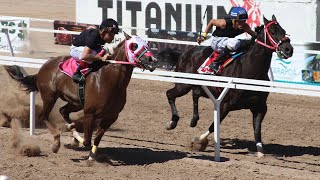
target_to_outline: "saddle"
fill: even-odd
[[[60,63],[59,64],[59,70],[63,73],[72,78],[73,75],[77,69],[78,65],[79,67],[80,60],[76,59],[72,57],[70,57],[70,58]],[[103,62],[99,61],[97,62],[93,62],[89,67],[81,69],[81,74],[82,74],[84,78],[91,72],[97,71],[98,70],[104,65],[108,64],[108,62]]]
[[[209,65],[217,59],[219,55],[220,54],[214,51],[204,62],[198,69],[197,72],[200,74],[218,75],[210,68],[209,69]],[[231,62],[244,53],[245,52],[238,52],[234,54],[231,57],[226,60],[225,61],[221,66],[219,70],[219,74],[221,74],[224,68],[224,67],[228,66]]]

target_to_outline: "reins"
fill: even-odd
[[[137,65],[137,63],[135,62],[122,61],[118,60],[120,61],[114,60],[108,60],[104,61],[107,62],[115,64],[119,64],[132,65]]]

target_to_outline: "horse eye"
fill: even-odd
[[[137,43],[133,43],[130,48],[133,52],[134,51],[138,48],[138,44]]]

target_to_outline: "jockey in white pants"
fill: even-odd
[[[211,30],[213,26],[216,26],[216,30],[212,33],[213,39],[211,45],[214,51],[220,53],[219,57],[211,64],[210,63],[209,68],[213,70],[216,74],[219,73],[219,69],[221,64],[230,56],[230,52],[237,51],[240,46],[241,41],[235,37],[245,32],[249,33],[252,37],[256,37],[256,32],[254,32],[246,22],[248,15],[245,9],[241,7],[232,7],[230,11],[229,16],[224,19],[211,19],[207,26],[205,30],[202,34],[197,40],[199,44],[205,40],[209,31]]]

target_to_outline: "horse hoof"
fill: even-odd
[[[206,148],[208,144],[208,139],[206,138],[202,140],[201,141],[198,137],[194,137],[191,142],[189,146],[191,151],[198,151],[202,152],[205,151]]]
[[[60,145],[53,145],[52,147],[52,151],[53,153],[57,153],[59,151],[60,147]]]
[[[59,151],[60,147],[60,134],[58,134],[54,136],[54,141],[53,142],[52,149],[53,153],[57,153]]]
[[[260,158],[264,157],[264,153],[260,152],[257,152],[257,157]]]
[[[80,143],[77,139],[73,138],[72,137],[72,142],[69,144],[64,144],[64,147],[68,149],[75,149],[80,147]]]
[[[192,119],[190,123],[190,127],[196,127],[197,125],[197,121],[199,120],[196,120]]]
[[[168,122],[166,126],[166,130],[172,130],[176,128],[177,124],[177,122],[175,121],[171,121],[169,122]]]
[[[96,153],[94,153],[91,151],[90,151],[88,160],[90,161],[94,161],[96,156]]]
[[[171,121],[178,122],[180,118],[178,115],[172,115]]]

